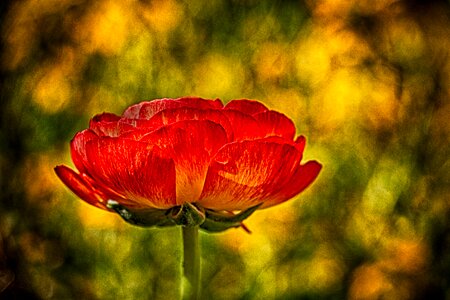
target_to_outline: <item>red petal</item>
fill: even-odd
[[[86,167],[87,163],[86,147],[86,143],[92,140],[95,140],[99,138],[92,130],[87,129],[77,133],[70,143],[71,153],[72,160],[80,173],[87,173]]]
[[[264,139],[265,141],[278,143],[279,144],[288,144],[295,147],[299,152],[299,153],[303,154],[304,149],[305,147],[305,143],[306,141],[303,136],[301,136],[294,142],[294,141],[278,136],[269,136]],[[300,138],[301,137],[304,139],[302,141]]]
[[[228,144],[221,148],[214,158],[208,171],[203,191],[202,192],[199,203],[206,208],[221,210],[236,210],[245,209],[262,202],[266,200],[290,179],[301,159],[301,155],[294,146],[267,141],[265,138],[259,140],[236,142]]]
[[[78,174],[71,169],[63,165],[55,167],[55,171],[57,175],[63,183],[79,197],[83,200],[90,204],[103,209],[108,210],[104,203],[109,198],[104,194],[100,191],[94,189],[92,185],[85,181],[82,176]]]
[[[184,98],[172,99],[158,99],[151,101],[147,101],[131,106],[125,110],[122,116],[126,118],[137,119],[149,119],[157,113],[165,109],[187,107],[202,109],[221,109],[223,106],[222,102],[218,99],[213,101],[200,98],[192,97],[182,97]]]
[[[169,208],[176,205],[175,192],[175,169],[173,160],[163,153],[159,147],[145,143],[117,138],[101,138],[87,143],[86,150],[88,161],[87,169],[94,179],[117,193],[125,196],[129,202],[125,203],[120,203],[130,207],[145,208],[143,207]]]
[[[170,124],[146,135],[141,140],[157,146],[164,150],[165,153],[173,158],[175,162],[176,174],[176,184],[177,204],[181,204],[187,202],[194,202],[198,200],[203,187],[208,167],[212,157],[227,141],[226,131],[218,124],[208,120],[187,120]]]
[[[275,111],[267,111],[260,113],[253,115],[253,116],[259,124],[264,132],[265,132],[266,136],[273,136],[271,135],[280,136],[292,140],[294,137],[296,131],[295,126],[292,120],[291,120],[283,114]]]
[[[299,150],[302,154],[304,150],[306,145],[306,138],[303,136],[301,135],[297,137],[295,141],[296,146],[298,150]]]
[[[246,114],[252,115],[269,110],[266,106],[261,103],[254,100],[240,99],[242,100],[232,100],[223,108],[226,109],[230,109],[237,110]]]
[[[229,110],[224,110],[222,111],[227,117],[230,123],[234,133],[234,141],[257,139],[262,138],[266,135],[258,123],[253,117],[249,115],[236,110]]]
[[[261,208],[265,208],[281,203],[290,199],[301,192],[309,186],[317,177],[322,167],[322,165],[316,161],[309,161],[303,165],[299,165],[289,181],[276,193],[273,195],[269,201],[265,201]]]
[[[105,136],[116,137],[124,133],[135,129],[131,122],[126,119],[122,119],[118,116],[110,113],[104,113],[99,115],[94,116],[90,121],[89,128],[93,131],[100,136]]]
[[[117,192],[104,185],[100,182],[97,182],[92,178],[88,175],[84,173],[81,173],[80,176],[82,177],[84,181],[90,185],[96,190],[105,195],[109,199],[119,201],[120,203],[124,203],[128,201],[125,197],[124,195],[120,194]]]
[[[147,128],[136,129],[132,131],[127,132],[121,135],[120,138],[123,139],[131,140],[135,141],[139,141],[145,136],[155,130],[161,127],[157,126],[156,128],[151,129],[150,126],[147,126]]]
[[[182,108],[167,109],[161,111],[156,114],[149,120],[139,119],[126,119],[133,122],[135,127],[134,131],[125,133],[120,137],[135,140],[140,140],[145,135],[164,126],[166,126],[176,122],[187,120],[209,120],[222,126],[227,133],[228,141],[232,141],[234,138],[234,130],[227,117],[221,110],[205,109],[204,110],[200,109],[185,107],[180,107]]]
[[[229,141],[233,141],[233,129],[227,117],[221,110],[205,109],[203,110],[194,108],[182,107],[183,108],[167,109],[163,110],[156,114],[149,120],[140,120],[145,122],[137,123],[136,127],[140,129],[144,129],[151,130],[157,128],[177,122],[187,120],[209,120],[222,126],[225,131],[226,131]]]
[[[93,123],[100,122],[116,122],[120,120],[122,118],[112,113],[108,113],[104,112],[104,113],[96,115],[91,119],[90,123],[95,122]]]

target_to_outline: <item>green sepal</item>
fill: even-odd
[[[241,226],[241,222],[229,224],[230,223],[226,223],[216,222],[206,219],[204,223],[200,225],[200,228],[209,232],[221,232],[231,228],[237,228]]]
[[[171,209],[170,217],[175,223],[175,224],[184,226],[189,227],[201,225],[205,220],[205,213],[203,209],[196,206],[190,203],[184,203],[183,205],[175,207]]]
[[[131,209],[124,206],[113,200],[108,200],[107,207],[115,211],[127,222],[133,225],[144,227],[158,226],[158,227],[179,225],[188,227],[197,226],[207,231],[214,232],[220,232],[232,228],[237,228],[241,226],[242,221],[247,218],[263,204],[261,203],[239,213],[235,215],[217,212],[209,209],[206,210],[191,203],[184,203],[183,205],[164,210],[160,209]]]
[[[216,212],[211,210],[206,210],[205,212],[206,218],[204,222],[199,226],[203,229],[212,232],[220,232],[226,230],[230,228],[237,228],[241,226],[242,221],[247,218],[263,204],[261,203],[254,206],[235,215],[229,215],[221,213]]]
[[[134,225],[139,226],[145,227],[160,226],[172,226],[177,225],[168,215],[168,210],[152,209],[144,209],[134,210],[126,207],[113,200],[108,200],[107,207],[115,211],[127,222]]]

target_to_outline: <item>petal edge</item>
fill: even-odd
[[[95,190],[92,186],[88,183],[77,173],[70,168],[64,165],[61,165],[54,168],[56,174],[63,183],[74,193],[80,198],[86,202],[101,209],[108,210],[103,202],[108,198],[100,192]]]

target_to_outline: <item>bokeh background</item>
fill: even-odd
[[[307,135],[306,159],[318,159],[325,167],[313,186],[293,200],[273,208],[256,212],[245,224],[254,232],[250,235],[241,229],[233,229],[221,234],[201,234],[204,296],[208,299],[450,299],[450,149],[450,1],[401,0],[206,1],[23,0],[19,1],[1,1],[1,30],[0,259],[0,299],[178,299],[181,255],[181,236],[179,228],[144,230],[125,223],[116,215],[101,211],[78,200],[54,175],[53,166],[60,164],[70,165],[69,142],[76,132],[86,128],[90,117],[104,111],[120,114],[127,106],[145,99],[191,95],[228,100],[239,98],[259,99],[271,108],[281,111],[294,120],[299,134]]]

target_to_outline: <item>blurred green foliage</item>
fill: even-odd
[[[295,121],[299,133],[309,137],[304,159],[318,159],[325,167],[312,187],[296,199],[276,207],[256,212],[246,223],[254,234],[234,229],[221,234],[202,234],[204,297],[208,299],[440,299],[450,298],[450,181],[449,149],[450,125],[450,13],[448,1],[393,0],[373,1],[340,0],[304,1],[134,1],[25,0],[1,2],[1,101],[0,166],[0,299],[176,299],[180,280],[181,236],[178,228],[144,230],[130,226],[114,215],[89,206],[76,198],[55,178],[53,166],[63,163],[70,165],[69,141],[76,132],[85,128],[90,117],[104,111],[120,113],[129,105],[145,99],[191,95],[228,100],[239,98],[259,99],[272,108],[283,112]]]

